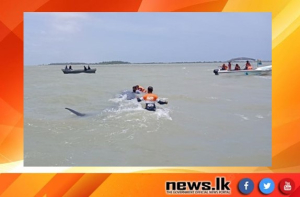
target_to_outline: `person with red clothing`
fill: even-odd
[[[153,88],[154,87],[150,86],[148,88],[148,93],[143,96],[144,97],[137,98],[137,101],[140,102],[143,100],[146,102],[146,106],[145,109],[150,111],[154,111],[156,110],[156,106],[155,104],[156,102],[162,105],[163,104],[168,104],[168,101],[163,101],[159,99],[157,95],[152,93],[153,92]]]
[[[240,67],[237,63],[235,66],[235,70],[240,70]]]
[[[252,67],[249,61],[248,62],[247,60],[246,65],[244,69],[245,70],[252,70]]]
[[[224,64],[223,64],[221,68],[221,70],[227,70],[228,67]]]
[[[228,69],[230,72],[231,68],[231,62],[228,62]]]
[[[139,85],[134,86],[137,88],[135,89],[141,92],[146,93],[147,93],[146,89]]]

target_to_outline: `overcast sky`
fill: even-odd
[[[89,63],[115,60],[128,61],[133,63],[144,62],[212,61],[227,60],[233,58],[242,56],[266,60],[271,60],[271,13],[198,13],[193,13],[24,13],[24,45],[25,65],[31,65],[46,64],[58,62],[85,62]]]

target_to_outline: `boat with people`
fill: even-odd
[[[262,65],[261,60],[257,60],[252,58],[242,57],[238,57],[240,58],[234,58],[227,61],[228,63],[229,64],[223,63],[223,64],[220,68],[212,70],[215,75],[225,74],[234,75],[266,75],[271,74],[272,69],[272,65],[264,66],[260,66],[258,65]],[[242,63],[240,62],[245,63],[245,67],[243,68],[242,69],[238,63]],[[254,69],[250,62],[255,62],[256,66]]]
[[[64,74],[72,74],[87,73],[94,73],[96,72],[96,68],[93,68],[93,69],[88,66],[88,67],[87,69],[84,65],[84,69],[72,69],[72,67],[71,66],[67,67],[67,65],[64,69],[60,69],[62,70]]]

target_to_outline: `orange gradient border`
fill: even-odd
[[[1,68],[0,77],[0,164],[0,172],[61,173],[87,173],[91,172],[96,173],[141,172],[168,173],[172,172],[193,173],[199,172],[212,173],[247,172],[258,173],[283,172],[287,173],[300,172],[300,159],[299,155],[300,145],[300,108],[298,88],[300,81],[298,77],[298,54],[300,50],[300,0],[280,0],[275,3],[271,1],[251,0],[191,0],[187,1],[177,0],[82,0],[75,1],[69,0],[28,0],[24,1],[12,0],[0,0],[0,64]],[[27,168],[23,167],[23,121],[24,117],[23,92],[23,12],[272,12],[272,59],[273,63],[272,84],[272,167],[266,167],[141,167],[83,167],[45,168],[33,167]],[[52,176],[59,176],[57,173],[40,178],[46,180]],[[21,174],[19,178],[27,175]],[[94,176],[86,174],[82,176]]]
[[[215,186],[215,177],[224,177],[226,181],[230,181],[229,186],[232,194],[220,196],[245,196],[239,193],[238,188],[238,182],[244,178],[250,178],[254,183],[255,187],[251,194],[246,196],[266,196],[260,193],[258,186],[259,183],[262,179],[267,177],[272,179],[276,185],[272,194],[267,196],[274,196],[279,197],[288,196],[281,194],[278,188],[279,182],[283,179],[288,177],[294,181],[297,188],[295,188],[290,197],[298,197],[300,194],[300,186],[299,188],[300,179],[299,175],[293,174],[266,174],[262,173],[250,174],[213,174],[209,173],[201,174],[194,173],[180,174],[141,174],[90,174],[86,173],[64,174],[58,173],[56,174],[8,174],[0,175],[0,195],[4,197],[33,196],[38,197],[42,197],[46,196],[51,197],[62,196],[66,197],[83,196],[97,197],[102,196],[108,197],[127,196],[138,197],[145,196],[170,196],[208,196],[212,197],[221,195],[170,195],[166,194],[165,185],[167,181],[211,181],[213,186]]]

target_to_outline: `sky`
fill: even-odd
[[[34,13],[26,12],[24,16],[24,65],[36,65],[63,62],[81,62],[90,63],[106,61],[127,61],[133,63],[156,62],[184,62],[207,61],[225,61],[237,57],[247,57],[265,60],[271,60],[272,54],[272,23],[271,13],[199,13],[195,12],[183,13],[93,13],[86,12]]]

